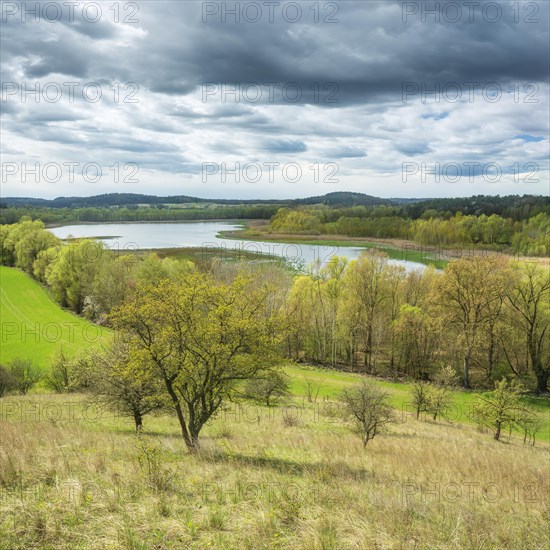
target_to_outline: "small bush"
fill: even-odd
[[[343,390],[342,399],[347,410],[348,415],[354,419],[359,429],[363,439],[363,444],[365,448],[369,441],[375,437],[385,425],[394,421],[394,412],[387,402],[388,394],[377,386],[372,382],[364,379],[360,384],[349,390]]]
[[[245,387],[245,396],[265,403],[269,408],[272,399],[288,397],[290,395],[289,390],[289,380],[287,376],[280,372],[270,372],[265,375],[265,377],[252,379],[248,381]]]
[[[67,357],[62,348],[53,356],[50,367],[50,371],[46,378],[46,383],[49,388],[58,393],[71,392],[77,390],[76,374],[75,370],[76,360]]]
[[[13,381],[13,389],[24,395],[42,379],[43,374],[40,368],[29,359],[13,359],[8,365],[8,371]]]

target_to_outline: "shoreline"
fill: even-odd
[[[343,235],[323,234],[315,235],[268,233],[264,230],[269,226],[268,220],[260,219],[206,219],[202,220],[117,221],[113,222],[100,221],[96,222],[67,222],[47,224],[46,228],[50,229],[75,225],[100,225],[163,224],[223,223],[240,226],[239,229],[222,230],[217,233],[216,238],[232,240],[244,240],[258,242],[274,242],[284,244],[309,244],[319,246],[365,248],[365,250],[372,249],[378,249],[387,254],[392,259],[415,262],[433,266],[439,269],[445,267],[449,261],[463,257],[484,256],[501,256],[518,261],[531,262],[550,268],[550,257],[534,257],[520,256],[500,250],[494,250],[483,248],[466,247],[449,248],[443,249],[433,245],[422,245],[410,240],[393,238],[363,237],[351,237]],[[190,247],[179,247],[183,250]],[[98,236],[90,238],[105,238]]]

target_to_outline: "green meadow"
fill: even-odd
[[[31,359],[38,365],[45,368],[49,365],[52,355],[61,348],[69,356],[93,346],[100,345],[110,337],[110,330],[91,323],[67,310],[62,309],[49,295],[47,290],[22,271],[0,265],[0,338],[1,344],[0,361],[4,363],[15,358]]]

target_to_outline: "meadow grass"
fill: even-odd
[[[344,389],[358,383],[365,376],[361,374],[337,371],[332,369],[298,365],[290,365],[285,367],[285,371],[290,377],[290,389],[295,396],[307,396],[306,380],[312,381],[319,389],[319,398],[336,399]],[[470,413],[474,410],[479,401],[478,397],[484,392],[475,390],[454,389],[452,393],[452,406],[444,419],[451,423],[473,424]],[[411,404],[411,382],[393,382],[378,378],[372,378],[374,382],[389,393],[389,403],[397,410],[401,416],[410,416],[414,410]],[[524,403],[533,406],[542,417],[544,424],[537,436],[537,440],[550,442],[550,400],[546,397],[527,396],[522,399]]]
[[[364,450],[359,437],[339,415],[325,414],[331,408],[301,401],[269,408],[251,403],[230,404],[203,430],[200,453],[188,455],[173,416],[146,417],[144,434],[136,436],[130,421],[85,405],[82,395],[32,395],[0,399],[0,549],[207,549],[297,549],[301,550],[392,549],[537,549],[549,547],[550,448],[546,445],[525,446],[516,438],[499,443],[471,426],[423,421],[408,417],[378,436]]]
[[[45,368],[49,365],[52,355],[61,348],[69,357],[77,352],[107,342],[112,331],[89,322],[67,310],[62,309],[49,295],[46,289],[20,270],[0,265],[0,337],[1,345],[0,362],[4,363],[15,358],[31,359],[38,365]]]

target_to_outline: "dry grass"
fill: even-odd
[[[468,426],[437,424],[412,420],[392,426],[387,433],[376,437],[364,451],[360,439],[341,421],[328,420],[307,409],[298,422],[287,422],[281,408],[260,410],[260,421],[250,414],[245,418],[232,410],[216,419],[205,431],[200,454],[187,455],[173,418],[146,418],[145,433],[139,440],[128,422],[82,409],[81,398],[46,395],[0,399],[0,549],[119,549],[265,549],[271,548],[312,550],[347,549],[541,549],[549,546],[550,447],[522,445],[519,439],[502,444]]]

